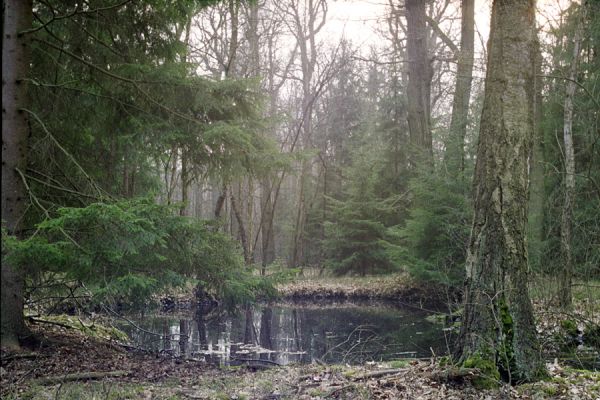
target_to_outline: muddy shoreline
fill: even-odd
[[[337,365],[296,365],[263,369],[240,367],[217,368],[204,362],[185,360],[167,356],[158,356],[128,351],[113,342],[88,337],[54,326],[36,327],[36,332],[42,339],[43,345],[35,349],[25,349],[19,353],[2,352],[1,383],[0,395],[4,399],[74,399],[78,398],[181,399],[270,399],[422,399],[571,399],[594,400],[599,394],[600,373],[577,371],[557,364],[549,365],[549,378],[545,382],[516,386],[501,383],[494,389],[479,389],[473,386],[473,378],[477,373],[445,367],[437,360],[407,360],[388,363],[369,363],[357,366]]]
[[[261,303],[275,302],[288,304],[329,306],[339,303],[349,303],[366,304],[376,302],[380,302],[400,307],[405,306],[435,311],[442,311],[446,312],[460,303],[460,291],[439,285],[425,285],[397,279],[381,278],[374,278],[365,280],[299,280],[277,286],[278,297],[274,299],[261,299]],[[192,292],[187,294],[171,295],[161,297],[158,302],[164,312],[189,310],[195,306],[196,300]]]

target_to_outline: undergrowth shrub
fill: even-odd
[[[227,235],[218,231],[214,223],[177,215],[175,207],[158,205],[148,198],[107,203],[95,203],[83,208],[62,208],[57,211],[57,215],[38,224],[35,234],[25,239],[21,240],[2,232],[2,257],[25,272],[31,287],[50,276],[59,277],[64,281],[83,282],[92,293],[95,301],[125,303],[135,307],[143,307],[154,293],[176,286],[180,286],[190,279],[199,284],[231,309],[241,303],[253,302],[259,296],[273,296],[274,292],[271,280],[256,276],[244,266],[243,258],[237,244]]]

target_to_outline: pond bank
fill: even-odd
[[[428,308],[439,308],[458,301],[458,292],[441,285],[419,283],[405,274],[397,274],[388,276],[327,278],[311,279],[298,279],[288,283],[282,284],[277,287],[280,296],[287,301],[334,301],[357,300],[379,300],[417,305]]]
[[[387,363],[369,363],[360,366],[310,365],[279,367],[258,370],[241,367],[218,368],[199,361],[191,361],[127,351],[113,342],[88,337],[53,325],[37,331],[45,345],[39,349],[18,353],[2,353],[1,394],[2,399],[69,399],[90,398],[123,399],[374,399],[513,399],[519,398],[592,400],[600,396],[600,374],[570,369],[559,365],[549,365],[550,377],[548,381],[514,387],[502,384],[498,389],[480,390],[473,387],[470,374],[449,374],[434,360],[400,360]],[[101,379],[67,381],[69,374],[93,373]],[[110,376],[102,377],[102,372],[116,372]]]
[[[459,303],[460,291],[438,284],[417,282],[406,273],[381,276],[309,278],[300,277],[292,281],[277,285],[278,301],[294,303],[312,303],[316,304],[338,302],[351,302],[380,301],[413,306],[425,309],[448,311],[448,306]],[[194,293],[192,287],[187,290],[163,296],[155,300],[161,304],[162,311],[168,311],[184,310],[192,308],[194,304]]]

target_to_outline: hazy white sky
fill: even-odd
[[[330,0],[328,4],[329,8],[328,19],[323,34],[334,41],[343,35],[357,45],[361,45],[366,48],[371,45],[382,44],[381,35],[377,33],[377,28],[387,30],[386,24],[387,0]],[[560,10],[568,7],[574,0],[537,0],[538,14],[538,24],[544,26],[548,19],[556,18]],[[475,0],[475,16],[477,29],[485,43],[489,34],[490,14],[492,0]],[[455,10],[459,6],[460,1],[455,0],[453,5]]]

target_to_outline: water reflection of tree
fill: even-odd
[[[195,321],[197,325],[198,334],[199,342],[200,347],[207,346],[208,343],[207,338],[206,322],[201,318],[195,317]]]
[[[139,324],[146,330],[130,332],[135,343],[144,348],[158,351],[175,352],[185,355],[209,349],[209,342],[217,346],[215,350],[227,350],[230,345],[241,341],[258,344],[262,347],[274,351],[257,354],[258,357],[283,363],[316,361],[361,363],[370,360],[377,360],[414,356],[425,357],[431,355],[430,347],[439,356],[448,352],[441,325],[434,325],[424,320],[424,315],[410,310],[375,307],[359,307],[328,309],[293,308],[264,306],[259,309],[244,309],[238,317],[221,320],[214,319],[215,313],[209,314],[208,318],[202,313],[195,313],[193,319],[177,319],[152,316]],[[371,325],[371,333],[364,329],[364,325]],[[147,335],[148,330],[159,334]]]
[[[301,319],[300,323],[304,328],[303,348],[314,358],[324,358],[323,361],[332,362],[340,362],[361,363],[365,361],[415,356],[429,356],[431,347],[438,355],[446,353],[444,333],[439,325],[434,325],[424,321],[424,315],[403,310],[389,309],[376,310],[372,308],[365,309],[355,308],[339,309],[302,310],[298,312]]]
[[[245,305],[245,319],[244,342],[246,344],[256,344],[256,334],[254,324],[253,311],[253,307],[250,305]]]
[[[162,329],[163,333],[162,340],[163,338],[163,350],[167,352],[171,350],[171,343],[170,326],[169,322],[167,319],[163,319]]]
[[[186,359],[189,355],[189,345],[191,333],[189,327],[189,321],[186,319],[179,319],[179,341],[180,355]]]
[[[292,311],[293,333],[294,337],[295,349],[297,351],[302,351],[303,345],[302,347],[301,341],[302,337],[301,332],[301,326],[302,328],[301,322],[298,316],[298,312],[297,309],[293,309]]]
[[[261,312],[260,329],[260,335],[259,342],[262,347],[267,349],[274,350],[272,339],[272,321],[273,311],[271,307],[264,307]]]

